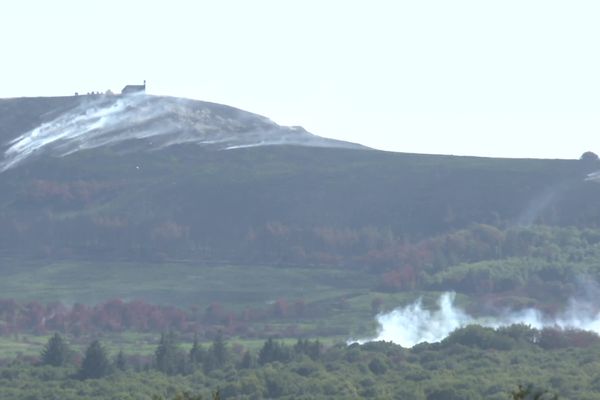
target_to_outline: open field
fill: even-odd
[[[80,303],[93,304],[114,298],[127,300],[138,299],[154,303],[183,307],[217,302],[234,308],[250,306],[263,306],[280,298],[319,301],[352,294],[361,294],[372,285],[374,277],[364,273],[346,270],[306,268],[286,268],[226,265],[212,266],[182,263],[163,264],[121,263],[117,262],[103,263],[75,262],[71,261],[47,263],[39,262],[23,263],[11,260],[2,260],[3,278],[0,282],[0,297],[26,301],[35,300],[43,302],[60,301],[66,304]]]
[[[346,319],[351,314],[361,317],[372,317],[371,302],[374,298],[381,298],[384,309],[391,309],[415,300],[418,296],[425,296],[425,302],[437,298],[437,293],[402,292],[398,293],[372,292],[378,276],[356,270],[329,268],[282,268],[266,266],[230,265],[203,265],[183,263],[137,263],[115,262],[98,263],[69,261],[46,263],[39,261],[0,260],[4,276],[0,283],[0,298],[11,298],[21,302],[34,301],[45,303],[59,301],[67,305],[78,303],[91,305],[117,298],[124,300],[142,300],[150,303],[187,308],[192,306],[203,307],[216,301],[235,312],[250,307],[266,307],[278,299],[303,300],[308,304],[316,304],[335,313],[329,320]]]
[[[371,302],[377,298],[383,309],[388,310],[413,301],[422,295],[426,303],[432,303],[438,293],[405,292],[401,293],[380,293],[371,291],[376,277],[365,272],[318,268],[281,268],[262,266],[229,265],[209,266],[181,263],[162,264],[120,263],[95,263],[68,261],[48,263],[30,261],[26,262],[3,259],[4,278],[0,281],[0,298],[13,299],[21,303],[37,301],[43,304],[59,301],[68,306],[78,303],[93,305],[117,298],[124,300],[142,300],[153,304],[170,305],[186,310],[204,310],[209,304],[217,302],[228,311],[239,312],[247,308],[268,309],[277,299],[285,299],[290,303],[301,299],[308,307],[319,313],[299,318],[275,318],[249,323],[259,332],[283,332],[292,325],[297,332],[322,332],[309,336],[330,344],[375,334],[377,329]],[[91,340],[99,337],[114,355],[121,349],[130,354],[152,355],[160,333],[121,332],[68,338],[76,351],[82,351]],[[18,355],[37,356],[48,339],[48,335],[37,336],[25,333],[0,337],[0,358],[11,358]],[[232,346],[255,350],[261,347],[265,339],[234,338],[229,339]],[[189,333],[180,337],[183,349],[191,344],[192,337]],[[297,337],[281,338],[293,342]]]

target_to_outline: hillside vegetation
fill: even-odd
[[[517,326],[500,328],[462,327],[438,344],[420,344],[409,350],[387,342],[347,346],[348,338],[372,338],[378,335],[376,316],[421,299],[425,309],[433,309],[441,292],[456,292],[457,307],[472,316],[493,318],[506,310],[540,312],[551,319],[581,305],[584,317],[595,319],[600,271],[600,185],[585,178],[600,169],[600,163],[591,153],[579,160],[498,159],[389,153],[319,138],[299,128],[280,127],[265,118],[217,104],[148,97],[121,108],[125,117],[108,132],[94,132],[96,139],[115,133],[120,140],[88,144],[85,137],[71,137],[67,146],[56,140],[49,151],[43,146],[46,133],[61,137],[63,125],[74,131],[103,124],[86,114],[81,121],[63,118],[89,103],[99,106],[89,112],[102,114],[101,105],[120,99],[79,97],[0,99],[0,273],[0,398],[113,398],[146,399],[153,395],[184,399],[183,390],[209,397],[218,387],[222,398],[328,398],[507,399],[519,384],[545,387],[565,398],[600,399],[595,355],[600,347],[598,336],[591,332]],[[47,340],[72,346],[57,358],[60,365],[47,366]],[[256,127],[270,131],[266,143],[278,143],[279,132],[303,145],[254,146],[265,137]],[[154,129],[180,127],[191,130],[168,146],[171,131],[157,139]],[[189,134],[219,134],[221,146],[190,139]],[[255,147],[228,149],[223,143],[250,144]],[[162,114],[144,114],[158,106]],[[218,124],[202,132],[204,122]],[[14,159],[15,151],[24,151],[25,157]]]
[[[316,319],[340,314],[340,304],[358,319],[415,298],[415,292],[452,290],[496,305],[529,306],[558,309],[578,290],[578,282],[587,277],[599,277],[600,184],[584,179],[600,167],[594,157],[576,160],[497,159],[391,153],[360,148],[327,148],[296,146],[268,146],[222,150],[191,143],[154,148],[146,137],[80,151],[60,157],[41,151],[0,175],[0,267],[7,278],[1,283],[4,296],[27,302],[32,300],[97,303],[116,298],[135,299],[184,307],[194,304],[202,308],[217,302],[234,312],[280,300],[292,305],[299,301],[323,311]],[[8,99],[0,100],[0,137],[6,148],[19,135],[82,105],[81,97]],[[234,116],[244,112],[213,104],[187,101],[185,107],[208,107]],[[334,330],[343,335],[356,329],[349,327]],[[407,295],[383,301],[396,293]],[[143,129],[132,123],[129,130]]]
[[[145,138],[117,145],[79,151],[64,157],[41,155],[0,174],[0,249],[2,253],[50,258],[83,258],[89,260],[174,260],[231,261],[256,264],[307,265],[352,264],[356,255],[365,256],[372,251],[386,250],[401,243],[410,243],[477,224],[486,224],[501,228],[534,223],[559,226],[598,227],[600,222],[600,185],[584,180],[587,174],[599,168],[594,161],[520,160],[402,154],[368,150],[290,146],[271,146],[219,151],[193,144],[175,145],[157,150],[143,151]],[[7,99],[0,102],[0,139],[6,143],[25,131],[74,105],[76,98]]]
[[[597,335],[579,331],[534,330],[519,324],[498,330],[471,326],[458,330],[441,343],[420,345],[410,349],[383,342],[355,345],[322,346],[317,340],[299,340],[288,344],[272,339],[265,340],[258,349],[251,351],[224,341],[218,336],[208,345],[182,343],[172,335],[162,335],[152,354],[143,358],[126,352],[108,351],[94,341],[84,353],[75,351],[63,339],[60,346],[49,347],[56,338],[50,339],[37,363],[22,357],[0,368],[0,395],[4,398],[69,399],[150,399],[154,395],[185,399],[183,392],[210,398],[210,393],[218,389],[222,399],[389,399],[444,400],[509,399],[519,386],[532,388],[530,392],[544,394],[534,387],[553,388],[539,399],[552,399],[556,393],[563,399],[599,399],[598,373],[599,339]],[[103,362],[90,363],[91,356]],[[79,367],[74,360],[83,356]],[[100,350],[90,356],[90,348]]]

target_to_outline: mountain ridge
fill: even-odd
[[[0,252],[40,256],[114,259],[225,259],[287,265],[305,262],[302,253],[312,254],[310,263],[345,263],[342,253],[355,250],[343,247],[336,240],[351,241],[364,236],[365,243],[355,245],[361,252],[380,251],[386,240],[410,242],[479,224],[503,227],[518,224],[545,224],[563,226],[600,227],[600,185],[585,180],[589,173],[599,169],[597,162],[575,160],[503,159],[398,153],[368,150],[358,145],[307,147],[285,142],[275,146],[246,146],[222,152],[241,142],[226,141],[196,146],[186,135],[204,121],[202,111],[209,103],[168,99],[166,111],[150,113],[163,98],[135,97],[116,111],[110,109],[116,99],[96,98],[25,98],[0,101],[0,138],[6,150],[18,144],[14,154],[27,154],[0,173]],[[280,127],[267,119],[226,106],[216,105],[216,120],[231,132],[251,132],[228,124],[227,111],[278,134]],[[60,118],[89,99],[103,106],[76,122]],[[61,123],[39,131],[37,138],[53,139],[41,146],[29,146],[34,141],[31,132],[41,125],[57,120]],[[82,145],[78,127],[93,135],[98,145]],[[184,140],[162,146],[180,126]],[[313,139],[306,133],[283,127],[285,133]],[[180,101],[186,107],[200,106],[181,118]],[[106,114],[117,122],[105,121],[100,130],[97,126]],[[114,134],[123,140],[111,141]]]
[[[34,154],[45,153],[55,156],[62,156],[82,150],[134,141],[145,141],[143,148],[154,150],[173,145],[189,143],[223,149],[285,144],[316,147],[367,148],[357,144],[319,137],[308,132],[302,127],[279,125],[265,117],[222,104],[172,97],[146,95],[141,93],[125,95],[95,95],[49,98],[28,98],[0,100],[0,136],[4,141],[4,157],[0,169],[6,170],[20,163]],[[37,103],[52,106],[36,116],[30,114],[26,119],[37,120],[37,126],[19,124],[6,118],[12,103]]]

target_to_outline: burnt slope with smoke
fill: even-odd
[[[278,145],[287,144],[317,147],[362,148],[362,146],[315,136],[300,127],[284,127],[276,124],[264,117],[223,105],[178,98],[149,96],[142,93],[123,96],[98,95],[77,97],[77,102],[70,98],[41,99],[39,104],[31,99],[0,102],[0,113],[5,116],[0,137],[9,139],[0,164],[0,170],[6,170],[37,156],[63,156],[84,150],[108,146],[112,147],[135,144],[134,148],[140,150],[160,149],[178,144],[193,144],[220,149],[228,149],[266,145]],[[32,104],[38,112],[37,118],[32,115],[27,119],[27,111]],[[35,127],[20,133],[30,120],[37,122]],[[25,109],[25,117],[17,117]],[[40,113],[45,107],[49,107],[49,111]]]
[[[281,127],[265,118],[225,106],[189,100],[148,96],[79,97],[0,100],[0,137],[3,147],[0,200],[0,252],[16,254],[64,257],[145,259],[170,258],[229,260],[291,264],[306,262],[302,254],[340,253],[339,240],[351,240],[357,230],[414,240],[480,223],[499,225],[540,222],[559,225],[600,226],[600,185],[584,180],[591,166],[578,161],[485,159],[481,158],[416,155],[366,150],[362,146],[319,138],[299,128]],[[325,256],[321,263],[333,262]]]

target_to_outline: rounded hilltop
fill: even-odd
[[[9,169],[32,157],[41,155],[62,156],[76,152],[106,146],[118,146],[126,143],[128,149],[140,145],[147,149],[154,150],[177,144],[194,144],[218,150],[269,145],[287,145],[365,149],[359,145],[316,136],[299,127],[281,126],[265,117],[225,105],[182,98],[147,95],[144,91],[145,85],[138,88],[129,85],[124,88],[124,95],[101,94],[46,98],[28,98],[0,100],[0,121],[4,122],[0,130],[0,139],[5,143],[3,160],[1,165],[3,170]]]

